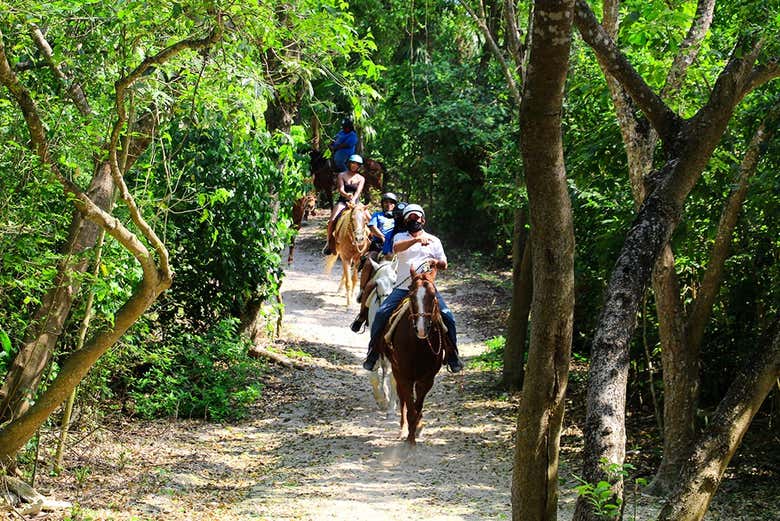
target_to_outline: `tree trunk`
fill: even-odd
[[[667,246],[656,268],[654,284],[658,304],[664,374],[665,403],[664,410],[664,443],[663,460],[648,491],[664,496],[678,480],[679,472],[690,453],[695,437],[695,417],[700,385],[699,364],[703,335],[723,279],[724,268],[737,219],[746,198],[749,181],[754,174],[763,149],[774,135],[775,123],[780,105],[773,108],[759,126],[752,138],[720,218],[715,239],[701,284],[687,317],[683,310],[670,247]],[[659,269],[665,269],[668,273],[658,274]],[[664,287],[664,283],[674,286]]]
[[[604,308],[600,316],[592,348],[585,433],[584,464],[583,474],[586,481],[592,483],[607,479],[602,462],[603,458],[610,464],[622,465],[625,457],[625,420],[626,388],[629,357],[628,346],[635,327],[636,316],[655,263],[675,227],[686,198],[698,180],[733,113],[734,108],[748,92],[775,76],[776,70],[763,75],[753,68],[761,46],[757,35],[751,35],[738,44],[714,85],[707,101],[694,117],[683,121],[645,83],[599,24],[587,3],[582,0],[576,0],[575,20],[582,37],[594,50],[608,72],[618,80],[647,118],[663,141],[666,160],[664,168],[648,177],[650,194],[644,201],[637,217],[627,235],[608,285]],[[594,519],[593,508],[582,496],[577,503],[574,519],[578,521]],[[617,500],[622,499],[622,481],[618,481],[613,488]]]
[[[780,332],[777,332],[770,348],[758,350],[750,364],[738,375],[718,407],[710,425],[696,444],[678,479],[677,484],[658,517],[658,521],[698,521],[702,519],[730,461],[739,445],[753,418],[780,375]]]
[[[525,229],[526,219],[526,213],[521,209],[517,209],[513,237],[513,250],[512,301],[507,329],[503,361],[503,378],[504,386],[512,393],[519,391],[522,387],[524,375],[524,359],[532,294],[531,246]]]
[[[532,45],[521,109],[521,143],[529,201],[533,274],[532,324],[528,360],[519,410],[512,488],[512,514],[515,521],[551,521],[557,519],[558,462],[560,437],[571,349],[574,300],[574,240],[572,214],[563,156],[561,125],[562,102],[570,48],[573,1],[537,0],[534,4]]]
[[[16,454],[25,444],[58,406],[65,401],[101,355],[105,353],[138,319],[164,290],[170,286],[171,279],[159,272],[156,280],[147,280],[146,276],[128,301],[115,315],[114,326],[110,329],[99,334],[82,349],[71,353],[62,364],[59,373],[37,400],[25,413],[0,429],[0,464],[8,465],[13,463]]]
[[[41,306],[36,312],[26,335],[0,389],[0,424],[22,415],[32,402],[39,386],[43,373],[53,353],[80,287],[80,276],[87,268],[89,262],[84,253],[94,247],[100,235],[100,228],[85,218],[80,211],[75,211],[70,227],[69,239],[63,250],[63,260],[59,263],[54,285],[43,298]],[[104,211],[110,212],[114,204],[115,185],[112,179],[110,164],[106,159],[98,163],[87,193],[91,200]],[[124,168],[129,169],[150,144],[156,122],[150,113],[138,122],[128,148],[128,153]]]

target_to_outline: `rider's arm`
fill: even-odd
[[[351,198],[351,194],[345,191],[344,188],[344,182],[343,177],[340,173],[337,177],[337,188],[340,195],[347,199]]]
[[[385,238],[384,234],[379,230],[377,226],[373,225],[369,225],[369,228],[370,234],[378,239],[382,242],[384,242]]]
[[[358,185],[357,189],[351,199],[353,203],[355,203],[359,202],[359,199],[363,189],[365,181],[365,178],[361,175],[359,178]]]
[[[425,233],[421,233],[418,237],[411,237],[407,239],[398,240],[398,236],[394,239],[393,250],[394,253],[399,253],[405,251],[415,244],[418,243],[422,243]]]

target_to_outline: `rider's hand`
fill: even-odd
[[[424,233],[417,237],[417,241],[422,245],[425,246],[429,244],[430,240],[426,233]]]

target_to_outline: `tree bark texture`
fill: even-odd
[[[503,360],[503,378],[504,386],[512,393],[520,391],[522,387],[524,375],[524,359],[533,284],[532,278],[531,251],[529,235],[525,230],[526,215],[524,209],[517,209],[513,237],[512,302],[508,322]]]
[[[635,318],[651,276],[652,268],[674,229],[685,200],[700,176],[723,133],[736,105],[766,74],[753,68],[761,45],[756,40],[740,42],[716,81],[706,104],[690,120],[682,120],[649,88],[599,24],[586,2],[576,0],[575,21],[583,38],[594,50],[605,68],[621,85],[644,114],[663,141],[666,160],[664,167],[647,177],[650,195],[644,200],[637,217],[627,235],[608,285],[605,303],[594,338],[589,376],[588,405],[585,428],[584,477],[591,484],[607,478],[600,462],[605,459],[612,464],[622,464],[625,456],[625,413],[628,364],[628,346],[635,327]],[[574,519],[581,521],[593,519],[592,508],[584,498],[579,498]],[[622,483],[618,482],[614,488],[617,498],[622,497]]]
[[[563,158],[561,127],[561,111],[571,38],[573,1],[539,0],[534,3],[532,30],[533,35],[521,109],[521,143],[529,201],[533,274],[532,323],[528,361],[519,409],[512,489],[512,512],[514,521],[551,521],[557,519],[558,463],[560,436],[571,349],[574,300],[574,239],[571,207]]]
[[[697,442],[678,479],[676,486],[658,517],[658,521],[698,521],[702,519],[729,463],[756,413],[780,376],[780,330],[768,348],[760,347],[749,364],[736,378],[718,407],[707,430]]]

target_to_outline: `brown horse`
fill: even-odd
[[[405,422],[408,427],[407,443],[414,445],[420,425],[424,400],[433,385],[435,377],[443,363],[446,345],[449,341],[441,316],[434,283],[436,270],[425,273],[411,272],[411,283],[408,298],[408,304],[402,304],[397,312],[402,315],[390,319],[379,348],[380,352],[390,360],[396,383],[398,396],[401,403],[401,433],[403,434]]]
[[[369,245],[368,220],[368,212],[362,204],[348,205],[341,213],[334,224],[335,255],[330,255],[326,262],[326,273],[331,271],[337,257],[341,259],[342,269],[342,277],[337,291],[340,291],[342,286],[346,288],[346,306],[350,306],[352,294],[357,286],[358,276],[358,265],[361,257],[367,250]]]
[[[293,261],[296,235],[304,220],[308,220],[309,215],[314,215],[316,204],[316,197],[313,193],[309,193],[299,199],[294,203],[292,211],[292,227],[295,232],[292,236],[290,242],[287,263],[291,264]]]
[[[312,174],[315,192],[328,208],[332,208],[332,195],[336,188],[336,178],[339,172],[335,171],[331,160],[323,156],[322,152],[313,149],[309,151],[310,159],[310,170]],[[365,185],[363,195],[363,200],[366,205],[370,201],[370,189],[372,188],[381,192],[383,184],[384,165],[380,162],[366,157],[361,172],[365,178]]]

